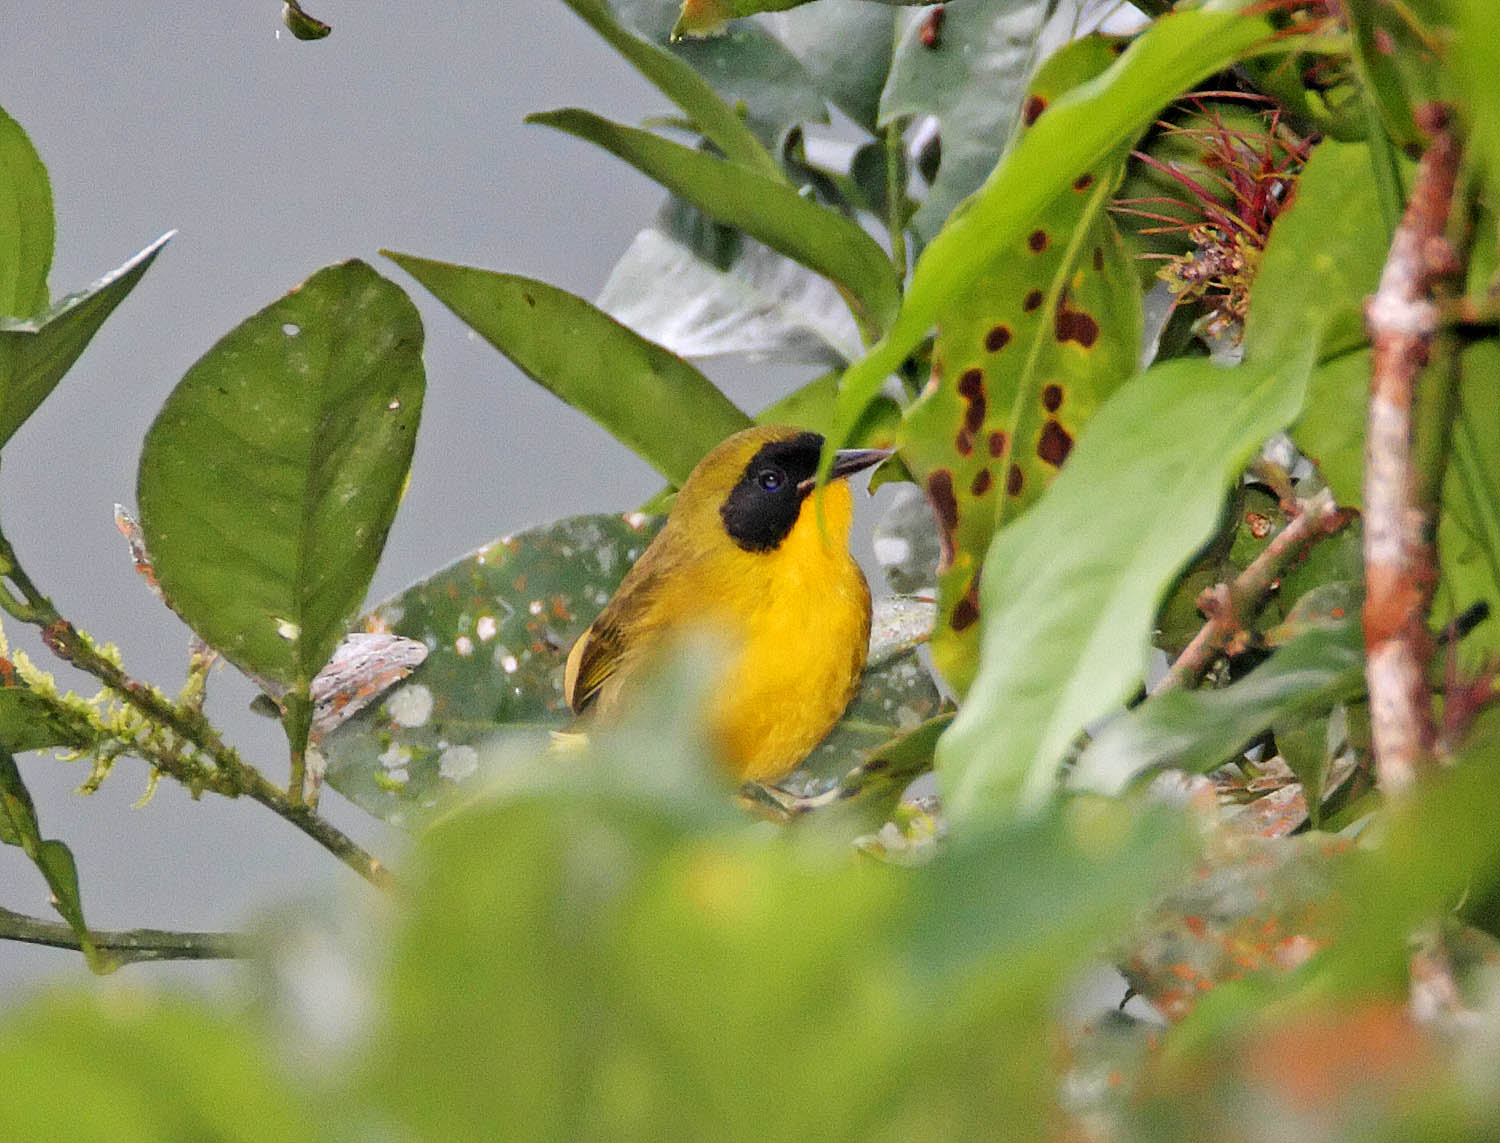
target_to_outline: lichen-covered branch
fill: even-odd
[[[1413,459],[1413,413],[1418,378],[1426,364],[1442,318],[1432,295],[1434,284],[1456,271],[1455,256],[1445,237],[1461,153],[1446,109],[1433,103],[1419,110],[1420,122],[1432,139],[1421,161],[1408,205],[1393,240],[1376,292],[1366,306],[1366,323],[1374,347],[1364,477],[1366,601],[1363,614],[1377,782],[1388,795],[1409,789],[1431,754],[1435,735],[1427,676],[1432,647],[1427,618],[1436,572]]]
[[[117,965],[142,961],[227,959],[245,956],[244,939],[229,932],[180,932],[149,929],[90,932],[92,945]],[[67,923],[44,920],[0,907],[0,939],[73,950],[81,950],[80,938]]]
[[[1205,591],[1197,602],[1207,620],[1152,693],[1192,684],[1205,673],[1233,637],[1245,629],[1246,622],[1258,612],[1286,566],[1306,546],[1338,530],[1348,519],[1326,488],[1299,505],[1298,514],[1232,583],[1217,585]]]

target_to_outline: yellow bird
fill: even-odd
[[[624,578],[613,598],[571,649],[565,670],[564,693],[574,712],[607,723],[629,705],[642,674],[669,643],[690,630],[707,630],[722,640],[726,654],[722,674],[713,680],[706,725],[734,778],[773,783],[793,770],[833,727],[856,692],[866,660],[871,610],[868,585],[847,547],[854,503],[845,478],[889,456],[888,450],[846,450],[835,453],[831,480],[823,492],[821,527],[812,493],[824,438],[790,426],[766,426],[737,432],[707,454],[690,474],[663,529]]]

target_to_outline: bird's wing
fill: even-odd
[[[597,696],[602,686],[619,665],[625,642],[618,624],[614,622],[611,608],[602,614],[579,639],[570,651],[565,669],[564,686],[565,697],[575,714],[582,714]]]

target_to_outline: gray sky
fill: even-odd
[[[384,247],[540,277],[590,298],[661,196],[643,177],[579,141],[521,123],[526,112],[576,104],[630,122],[669,107],[557,0],[421,6],[318,0],[309,9],[335,26],[329,40],[303,44],[281,31],[276,0],[161,5],[72,0],[11,22],[0,42],[0,104],[28,130],[51,174],[58,226],[52,295],[80,289],[171,228],[176,237],[46,404],[6,448],[0,482],[0,515],[29,572],[74,622],[123,648],[129,671],[175,691],[185,662],[186,630],[139,583],[111,519],[114,501],[132,505],[139,442],[170,387],[219,336],[325,264],[359,256],[409,290],[426,322],[428,389],[412,479],[371,592],[377,600],[500,533],[571,513],[633,507],[660,484],[649,468],[582,417],[532,385],[376,252]],[[312,842],[258,806],[206,796],[198,805],[167,780],[145,808],[130,808],[145,787],[145,766],[127,758],[93,798],[73,794],[86,771],[34,754],[21,761],[47,835],[67,840],[78,858],[88,919],[97,927],[239,927],[270,903],[364,888]],[[281,773],[285,749],[279,727],[246,711],[252,688],[224,667],[212,679],[210,712],[250,757]],[[84,973],[77,957],[0,942],[0,986]],[[42,880],[19,851],[0,847],[0,905],[49,916]],[[330,795],[324,809],[335,822],[383,853],[400,844],[382,825]],[[766,373],[746,368],[715,376],[748,408],[773,395]],[[225,969],[133,967],[122,976],[213,979]],[[32,632],[5,621],[12,642],[48,662]],[[93,694],[89,679],[59,677]]]

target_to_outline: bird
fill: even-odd
[[[607,725],[629,709],[644,676],[667,649],[691,631],[707,631],[721,641],[724,658],[708,689],[705,727],[731,778],[772,785],[790,773],[832,729],[857,691],[866,659],[872,611],[868,585],[848,546],[854,504],[846,478],[887,458],[890,449],[837,450],[818,504],[816,476],[825,441],[821,434],[788,425],[756,426],[734,433],[704,456],[687,478],[662,529],[625,576],[614,595],[569,651],[564,674],[564,695],[580,726]]]

